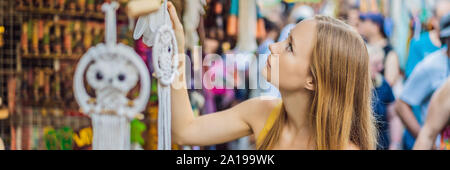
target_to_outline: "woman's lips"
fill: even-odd
[[[271,62],[270,64],[271,55],[269,55],[267,62],[268,67],[271,68]]]

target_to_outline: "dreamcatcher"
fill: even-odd
[[[177,74],[178,60],[177,54],[178,50],[176,39],[169,16],[167,8],[167,0],[164,0],[164,4],[155,12],[138,18],[134,34],[134,38],[137,39],[143,37],[143,42],[149,46],[153,46],[152,51],[154,75],[158,80],[158,97],[159,101],[158,122],[158,150],[171,150],[171,127],[170,86]]]

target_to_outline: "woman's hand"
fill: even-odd
[[[178,51],[180,54],[184,54],[184,50],[185,42],[183,25],[181,23],[177,14],[176,9],[172,2],[168,2],[168,9],[172,23],[176,38],[177,39]]]
[[[182,25],[178,17],[175,6],[171,3],[173,2],[168,2],[168,10],[172,23],[173,28],[177,42],[178,50],[178,62],[179,60],[178,67],[178,72],[179,74],[177,78],[176,77],[173,83],[172,82],[172,87],[176,87],[177,89],[181,88],[185,89],[187,88],[186,83],[185,71],[186,61],[185,63],[186,58],[184,54],[185,50],[184,48],[185,46],[184,30]]]

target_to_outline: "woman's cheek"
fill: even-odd
[[[278,75],[279,77],[278,82],[279,80],[279,87],[284,90],[293,90],[298,89],[299,83],[299,79],[298,74],[296,71],[293,67],[292,63],[280,63],[279,71]]]

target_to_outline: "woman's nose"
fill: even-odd
[[[270,45],[269,44],[269,49],[273,55],[274,54],[277,53],[277,49],[278,43],[274,43]]]

